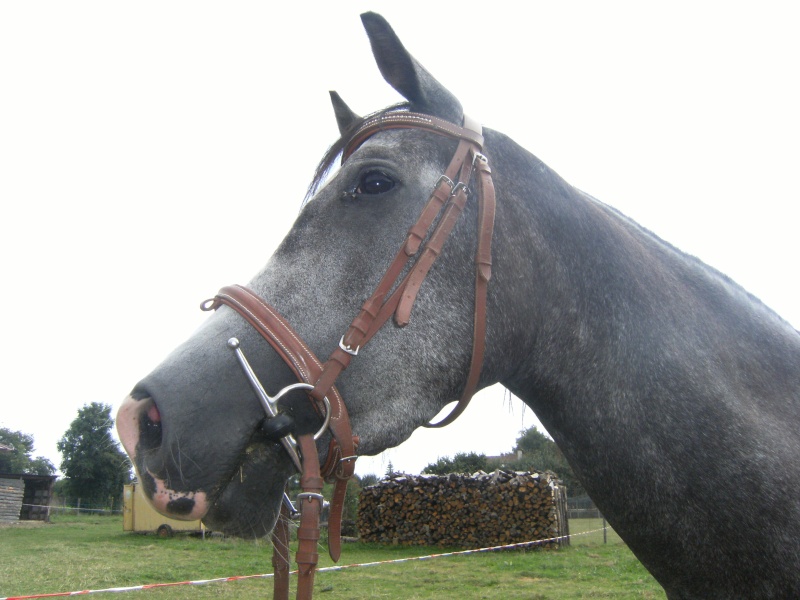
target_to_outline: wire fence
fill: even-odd
[[[107,515],[118,515],[122,514],[122,504],[121,499],[109,498],[108,501],[100,503],[93,503],[87,502],[80,498],[76,498],[65,496],[57,495],[50,499],[50,514],[84,514]]]
[[[121,515],[123,511],[114,509],[104,508],[92,508],[72,506],[56,505],[51,505],[50,510],[50,514],[84,514],[115,515]]]

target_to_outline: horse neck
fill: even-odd
[[[800,334],[726,277],[674,249],[617,212],[570,187],[538,160],[507,142],[492,160],[498,194],[498,231],[493,282],[495,319],[490,339],[499,381],[532,407],[605,517],[662,585],[706,582],[710,572],[740,572],[743,566],[757,565],[741,578],[747,582],[760,576],[762,549],[768,542],[752,543],[752,531],[771,532],[778,521],[786,540],[798,540],[798,520],[783,513],[797,487],[797,432],[800,426]],[[714,548],[755,548],[748,558],[707,551]],[[700,533],[713,542],[700,553],[685,541]],[[774,497],[753,510],[742,489],[760,498]],[[796,568],[789,562],[787,578],[796,582]]]
[[[740,375],[742,364],[765,352],[776,357],[758,376],[784,379],[783,393],[797,396],[797,379],[785,376],[800,357],[800,338],[795,330],[732,281],[694,258],[682,253],[616,211],[570,186],[540,161],[500,134],[489,134],[498,155],[493,160],[498,193],[499,234],[495,255],[498,310],[509,327],[498,336],[506,350],[499,351],[504,372],[498,379],[529,404],[557,440],[575,429],[592,430],[615,423],[622,430],[648,410],[641,403],[625,418],[620,418],[620,410],[632,410],[622,399],[649,394],[650,399],[670,401],[682,395],[695,397],[710,388],[707,381],[701,390],[692,389],[697,371],[717,362],[718,392],[726,394]],[[734,336],[744,343],[735,359],[718,348]],[[765,398],[756,381],[747,395]],[[670,404],[678,411],[684,409],[680,401]]]

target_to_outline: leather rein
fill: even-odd
[[[342,153],[342,164],[370,136],[387,129],[420,129],[458,140],[458,146],[448,167],[437,183],[418,219],[409,230],[405,241],[372,294],[366,301],[326,362],[322,363],[279,312],[250,290],[238,285],[223,287],[214,298],[204,302],[200,307],[208,312],[225,305],[235,310],[260,333],[290,368],[300,382],[283,389],[273,398],[265,392],[234,338],[228,341],[268,416],[262,427],[269,437],[283,444],[301,474],[301,492],[298,496],[301,517],[297,534],[299,543],[296,559],[298,566],[297,599],[311,599],[320,533],[319,517],[323,506],[322,479],[335,483],[328,524],[328,542],[331,559],[338,561],[341,550],[341,522],[347,483],[354,473],[358,439],[352,433],[345,404],[335,385],[338,376],[392,315],[399,327],[407,325],[419,289],[466,205],[470,192],[469,185],[474,177],[478,206],[475,291],[472,357],[465,386],[456,406],[448,416],[428,427],[442,427],[454,421],[463,411],[477,389],[485,348],[487,290],[491,272],[491,246],[494,225],[495,195],[488,161],[481,152],[483,144],[481,127],[467,118],[463,127],[425,114],[402,111],[380,113],[366,119],[350,138]],[[305,389],[315,409],[325,420],[317,434],[292,435],[292,419],[279,412],[277,402],[284,393],[297,388]],[[295,512],[291,502],[284,501],[273,536],[274,599],[288,599],[289,585],[288,520]],[[315,441],[328,428],[331,439],[325,463],[321,466]]]

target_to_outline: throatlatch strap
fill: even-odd
[[[486,320],[488,285],[491,275],[492,260],[491,254],[496,202],[495,192],[488,162],[482,155],[476,158],[475,167],[478,172],[477,176],[479,213],[478,218],[478,243],[476,254],[475,304],[473,330],[473,350],[468,378],[460,400],[451,413],[438,422],[425,424],[429,428],[443,427],[451,423],[463,413],[476,390],[478,385],[485,352]]]

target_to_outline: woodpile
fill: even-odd
[[[430,545],[481,548],[553,538],[568,534],[566,514],[566,489],[552,473],[498,471],[491,474],[480,472],[473,475],[454,474],[446,475],[395,475],[375,485],[363,489],[360,496],[358,519],[359,536],[362,541],[406,545]],[[558,541],[541,544],[546,547],[557,547]]]
[[[24,488],[23,482],[19,480],[9,479],[0,479],[0,522],[15,522],[19,520],[21,510],[23,502]]]

